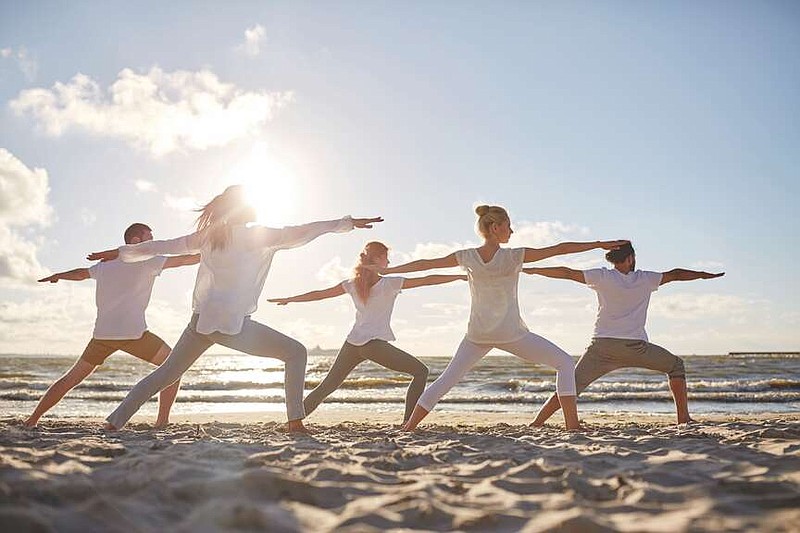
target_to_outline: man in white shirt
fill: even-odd
[[[121,350],[155,365],[161,365],[170,353],[171,349],[162,339],[148,330],[145,319],[145,311],[149,303],[155,278],[163,269],[199,263],[199,255],[185,255],[167,258],[160,255],[144,262],[128,264],[118,260],[98,263],[89,268],[81,268],[54,274],[38,281],[56,283],[60,280],[80,281],[90,278],[96,279],[96,297],[97,313],[93,336],[79,359],[68,372],[52,384],[24,425],[34,427],[42,415],[58,403],[64,395],[86,378],[114,352]],[[179,380],[161,392],[159,399],[159,413],[156,427],[163,427],[168,423],[169,413],[179,388]],[[141,223],[135,223],[125,230],[124,239],[128,245],[153,240],[151,228]]]
[[[645,329],[645,325],[650,296],[659,286],[669,282],[716,278],[725,275],[681,269],[674,269],[667,272],[656,272],[636,270],[635,250],[628,244],[606,254],[606,259],[614,265],[613,269],[602,268],[580,271],[565,267],[545,268],[526,268],[522,272],[560,279],[567,279],[583,283],[597,292],[599,307],[592,342],[574,369],[578,395],[595,380],[616,369],[630,367],[656,370],[668,375],[670,388],[676,405],[678,424],[690,422],[684,365],[682,360],[665,349],[649,342]],[[547,419],[560,408],[557,396],[553,395],[542,407],[532,425],[541,427]]]

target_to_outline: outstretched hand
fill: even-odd
[[[629,240],[625,239],[621,240],[604,241],[600,243],[602,249],[607,250],[614,250],[618,249],[623,246],[630,244]]]
[[[271,299],[266,300],[273,303],[275,303],[278,305],[286,305],[291,302],[294,301],[290,298],[273,298]]]
[[[95,261],[99,260],[102,262],[113,260],[118,258],[119,253],[119,249],[112,249],[99,252],[94,252],[88,255],[87,259],[91,261]]]
[[[720,273],[715,273],[701,272],[702,276],[701,275],[701,279],[711,279],[721,277],[725,275],[724,271]]]
[[[352,221],[355,228],[372,228],[374,223],[382,222],[384,219],[381,217],[375,217],[373,218],[353,218]]]
[[[53,274],[49,276],[38,280],[38,282],[44,282],[57,283],[60,279],[57,274]]]

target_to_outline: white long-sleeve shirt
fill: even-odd
[[[241,330],[244,318],[257,310],[257,304],[274,255],[278,250],[299,247],[325,233],[351,231],[354,227],[352,218],[348,216],[338,220],[324,221],[278,229],[255,225],[249,226],[242,225],[233,227],[230,241],[226,247],[214,249],[203,231],[169,240],[154,240],[132,245],[126,245],[119,248],[119,258],[125,262],[141,261],[160,255],[179,255],[200,253],[201,257],[193,297],[193,312],[199,315],[196,329],[198,333],[205,334],[216,332],[232,335],[238,334]]]

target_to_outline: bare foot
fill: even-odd
[[[105,421],[103,425],[103,429],[106,431],[115,432],[119,430],[119,429],[114,426],[109,422]]]
[[[163,420],[165,421],[158,420],[154,425],[154,429],[161,429],[166,428],[169,424],[169,420]]]
[[[37,426],[38,420],[35,420],[31,418],[28,418],[23,424],[24,427],[29,428],[33,428]]]
[[[690,417],[686,420],[681,421],[681,420],[678,421],[678,425],[684,425],[695,424],[698,422]]]
[[[311,434],[311,431],[306,428],[301,420],[294,420],[287,422],[287,432],[297,434]]]
[[[534,427],[539,428],[544,427],[544,423],[542,422],[540,422],[534,421],[527,425],[530,427]]]

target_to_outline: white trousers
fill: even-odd
[[[529,362],[545,364],[556,369],[557,373],[556,387],[557,393],[561,396],[576,396],[575,373],[575,364],[572,358],[557,346],[543,337],[530,332],[515,342],[499,344],[478,344],[464,338],[461,343],[455,355],[444,371],[422,394],[417,404],[430,412],[441,398],[445,394],[462,379],[465,374],[483,357],[493,348],[501,349]]]

